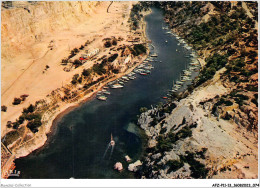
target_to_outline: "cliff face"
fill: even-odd
[[[95,7],[99,5],[101,2],[87,1],[81,1],[77,2],[69,1],[63,1],[59,2],[39,2],[33,5],[28,3],[23,6],[18,7],[14,5],[14,7],[10,9],[2,9],[1,18],[2,23],[1,26],[2,55],[2,59],[6,58],[10,59],[13,55],[20,52],[20,50],[25,49],[33,43],[41,41],[41,38],[48,36],[48,32],[49,33],[57,32],[61,30],[68,29],[80,22],[89,17],[94,10],[95,12]]]

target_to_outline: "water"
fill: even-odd
[[[49,138],[48,143],[45,147],[34,152],[27,157],[15,160],[17,170],[21,170],[21,176],[18,178],[42,178],[46,179],[53,178],[57,179],[66,178],[134,178],[134,174],[126,170],[128,166],[123,156],[128,155],[135,161],[142,155],[142,140],[140,137],[140,130],[135,124],[140,107],[150,108],[151,104],[155,105],[163,101],[162,97],[166,96],[167,92],[172,86],[173,80],[179,79],[181,72],[189,62],[184,53],[182,47],[177,45],[177,40],[171,35],[165,33],[166,31],[162,29],[163,23],[163,13],[158,9],[153,9],[152,13],[146,17],[147,25],[147,34],[152,43],[155,47],[154,51],[159,55],[157,59],[163,63],[153,63],[154,68],[150,76],[145,76],[137,75],[136,79],[125,84],[124,89],[110,89],[111,93],[108,97],[107,101],[92,100],[83,104],[60,119],[56,126],[57,126],[55,134]],[[123,162],[124,170],[119,173],[112,168],[116,162]],[[116,144],[113,149],[107,147],[112,133]],[[176,53],[176,48],[180,51]]]

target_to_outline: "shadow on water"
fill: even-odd
[[[134,123],[141,107],[145,107],[150,108],[151,104],[157,104],[163,100],[162,98],[172,86],[172,81],[178,79],[181,72],[185,67],[188,61],[183,52],[181,47],[177,45],[177,40],[172,36],[166,35],[162,28],[163,18],[162,12],[158,9],[153,9],[152,13],[146,17],[147,25],[147,35],[152,41],[155,47],[155,51],[158,55],[157,59],[163,63],[153,63],[154,68],[150,76],[145,76],[137,75],[136,79],[125,84],[124,89],[110,89],[111,93],[108,97],[107,101],[99,101],[95,99],[85,103],[62,117],[57,124],[57,129],[54,135],[49,138],[49,144],[40,150],[32,153],[26,157],[16,160],[16,169],[21,171],[21,178],[52,178],[61,179],[74,177],[75,178],[134,178],[134,174],[127,170],[128,165],[124,158],[125,155],[129,155],[134,161],[138,159],[142,152],[142,140],[140,136],[140,130]],[[113,169],[114,164],[119,161],[123,164],[124,170],[119,173]],[[106,144],[110,142],[110,134],[113,134],[116,144],[113,149]],[[108,157],[109,149],[111,154],[111,158]],[[176,48],[180,51],[176,53]]]

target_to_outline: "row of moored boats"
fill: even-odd
[[[151,70],[154,69],[154,68],[151,63],[152,62],[162,62],[160,61],[156,61],[155,58],[156,56],[157,58],[157,54],[153,54],[151,55],[133,70],[133,72],[128,73],[130,74],[125,75],[118,79],[114,81],[108,83],[106,87],[105,85],[102,90],[97,92],[97,99],[104,101],[108,100],[107,99],[107,96],[111,94],[110,93],[108,90],[109,88],[114,89],[119,89],[124,87],[125,83],[126,83],[132,80],[136,79],[136,75],[139,74],[144,76],[150,74],[151,74]]]

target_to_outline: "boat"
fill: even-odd
[[[107,97],[103,95],[99,96],[96,98],[103,101],[106,101]]]
[[[166,43],[169,41],[165,40]]]
[[[163,99],[167,99],[167,97],[162,97]]]
[[[156,54],[152,54],[151,57],[158,57],[158,55]]]
[[[102,87],[105,89],[108,89],[108,87],[106,86]]]
[[[104,94],[108,95],[112,94],[108,91],[103,92]]]
[[[137,77],[134,76],[130,76],[129,79],[133,80]]]
[[[112,133],[111,134],[111,138],[110,145],[113,146],[115,145],[115,142],[113,138]]]
[[[128,81],[129,81],[129,78],[125,76],[123,76],[122,78],[125,82],[125,80]]]
[[[147,75],[147,73],[143,72],[138,73],[141,75]]]
[[[98,90],[97,95],[101,95],[102,93],[103,92],[99,91]]]
[[[115,84],[110,87],[114,89],[122,88],[125,87],[120,84]]]

